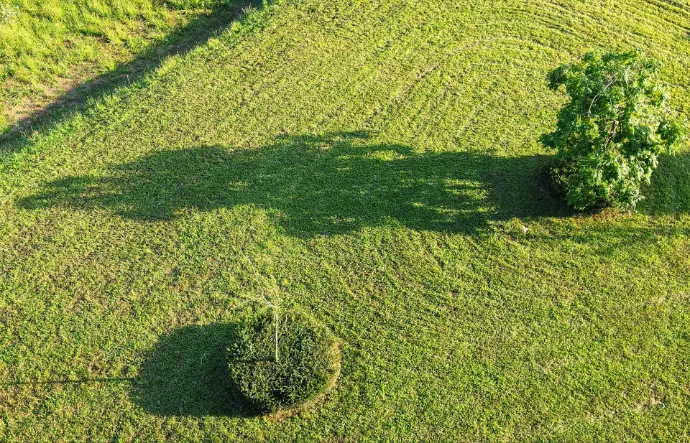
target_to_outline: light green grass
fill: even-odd
[[[539,172],[549,159],[537,139],[552,128],[563,97],[548,91],[544,77],[549,70],[592,49],[619,50],[637,46],[663,62],[675,106],[689,117],[690,9],[677,1],[352,1],[288,0],[251,13],[188,55],[171,58],[152,75],[31,136],[6,141],[0,169],[0,435],[9,440],[348,440],[683,440],[690,420],[690,187],[688,151],[664,160],[638,213],[575,216],[551,199],[540,185]],[[226,325],[235,323],[267,287],[266,278],[277,280],[285,303],[298,305],[329,326],[342,342],[342,371],[337,387],[310,412],[278,422],[253,416],[228,390],[224,359]]]
[[[218,6],[220,0],[49,0],[0,0],[0,130],[20,119],[25,118],[77,84],[109,71],[146,53],[168,39],[195,19],[208,13],[204,8]]]

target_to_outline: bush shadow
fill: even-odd
[[[234,339],[238,324],[215,324],[204,326],[189,326],[175,330],[161,337],[155,346],[144,358],[139,375],[132,385],[133,400],[149,413],[161,416],[190,416],[201,417],[205,416],[250,417],[258,415],[257,411],[248,404],[234,387],[229,377],[227,349]]]
[[[319,136],[307,135],[282,137],[273,144],[260,149],[232,149],[208,146],[151,153],[132,162],[111,167],[104,176],[72,176],[48,183],[40,193],[16,201],[19,207],[29,209],[64,207],[82,210],[108,209],[126,218],[147,222],[172,220],[192,209],[208,211],[240,205],[248,205],[269,211],[287,234],[300,237],[341,234],[358,230],[364,227],[396,223],[420,231],[475,233],[489,228],[493,222],[517,217],[528,219],[534,217],[571,215],[570,209],[551,196],[541,181],[541,172],[549,160],[545,155],[505,158],[466,152],[420,152],[403,145],[373,143],[367,133],[338,133]]]
[[[148,73],[157,69],[166,58],[177,55],[183,55],[221,32],[234,20],[240,17],[245,7],[259,7],[263,4],[261,0],[231,0],[215,7],[207,14],[196,16],[182,28],[173,32],[161,41],[155,44],[131,61],[99,76],[72,87],[55,99],[49,105],[14,123],[2,133],[0,130],[0,142],[4,146],[0,150],[0,154],[9,154],[23,150],[30,142],[29,138],[31,131],[37,128],[57,123],[73,113],[84,109],[92,98],[109,95],[119,88],[138,81]]]

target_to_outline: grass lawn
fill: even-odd
[[[575,215],[548,194],[539,176],[550,155],[538,142],[540,134],[551,131],[564,97],[547,90],[547,71],[592,49],[620,50],[638,47],[663,63],[674,106],[690,118],[690,6],[670,0],[397,1],[285,0],[251,11],[187,53],[171,56],[150,74],[95,99],[77,113],[62,113],[39,131],[14,134],[0,146],[0,441],[66,440],[392,440],[683,440],[690,432],[690,151],[664,158],[638,212]],[[228,387],[225,353],[229,328],[257,304],[275,281],[284,304],[299,306],[327,325],[341,341],[342,369],[338,385],[312,411],[282,420],[256,416]]]
[[[153,67],[154,60],[168,52],[179,50],[180,40],[210,32],[219,27],[220,11],[214,11],[222,2],[218,0],[4,0],[0,2],[0,134],[17,124],[25,128],[33,123],[31,116],[52,103],[54,109],[83,98],[85,92],[135,80],[138,74]],[[240,2],[233,1],[229,6],[236,7]]]

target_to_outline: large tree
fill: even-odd
[[[554,178],[564,191],[569,204],[578,210],[608,207],[633,208],[641,199],[641,185],[650,181],[653,170],[657,167],[659,154],[675,152],[685,138],[685,128],[670,109],[668,95],[659,77],[660,63],[647,58],[639,51],[621,53],[589,53],[576,63],[563,65],[549,74],[549,86],[556,91],[563,85],[571,100],[559,111],[557,129],[542,138],[547,147],[557,150],[559,164],[554,170]]]

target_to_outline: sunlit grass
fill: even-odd
[[[286,0],[248,13],[190,53],[170,57],[156,71],[107,96],[94,98],[83,112],[62,117],[35,132],[11,137],[0,154],[0,434],[11,440],[191,440],[306,441],[683,440],[689,419],[690,285],[690,193],[688,150],[663,160],[637,213],[573,214],[550,195],[539,177],[550,156],[537,140],[552,129],[563,97],[548,90],[545,77],[551,69],[592,49],[640,48],[664,63],[663,77],[670,85],[673,106],[689,117],[690,10],[679,2],[651,1],[356,1]],[[342,368],[337,387],[308,413],[281,421],[256,418],[228,389],[223,352],[229,324],[237,322],[268,289],[267,280],[277,283],[283,303],[300,307],[331,328],[342,345]]]
[[[217,6],[222,2],[206,0],[184,0],[168,1],[146,0],[4,0],[0,5],[0,111],[0,129],[31,113],[32,109],[42,106],[57,98],[60,92],[129,61],[147,50],[187,24],[191,18],[208,12],[207,8]]]

